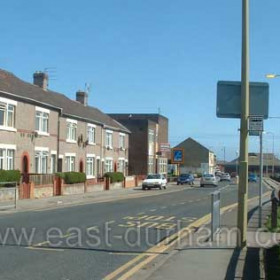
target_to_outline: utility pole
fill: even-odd
[[[262,199],[263,189],[262,185],[263,177],[263,133],[261,130],[260,135],[260,170],[259,187],[259,216],[258,225],[260,229],[262,226]]]
[[[242,0],[242,62],[241,85],[241,108],[240,131],[240,166],[239,170],[240,174],[240,178],[238,190],[238,218],[237,223],[239,231],[237,242],[237,246],[242,247],[246,246],[247,236],[247,214],[248,184],[248,128],[249,106],[249,0]]]

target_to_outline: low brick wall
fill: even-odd
[[[34,188],[34,198],[37,199],[49,197],[52,197],[53,195],[53,188],[54,188],[53,184],[49,184],[47,185],[36,185]]]
[[[0,188],[0,202],[13,201],[15,200],[15,188]],[[16,189],[16,196],[18,200],[18,189]]]
[[[88,182],[87,187],[87,192],[103,191],[104,191],[105,187],[104,188],[104,183],[100,182],[100,183],[93,184],[89,184]]]
[[[109,189],[109,190],[122,189],[123,187],[123,182],[114,182],[116,183],[111,183]]]
[[[125,188],[130,188],[135,187],[135,182],[136,184],[135,177],[136,176],[128,176],[126,177],[125,178]]]
[[[63,195],[64,195],[81,194],[85,192],[85,183],[80,183],[76,184],[63,184],[61,188],[62,194]]]

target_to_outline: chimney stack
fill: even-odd
[[[76,92],[76,101],[80,102],[82,105],[87,106],[88,104],[88,94],[84,91],[79,90],[79,91]]]
[[[48,74],[44,72],[38,71],[36,71],[33,75],[33,84],[38,86],[45,90],[47,90],[48,86]]]

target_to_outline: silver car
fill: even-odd
[[[216,175],[210,174],[203,174],[200,181],[200,187],[204,187],[206,185],[212,185],[216,186],[218,185],[218,181],[216,177],[214,176]]]

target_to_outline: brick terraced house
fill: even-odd
[[[108,171],[120,171],[127,174],[129,138],[130,131],[121,124],[96,108],[87,105],[88,93],[81,91],[76,92],[76,101],[70,99],[64,95],[48,89],[48,73],[40,72],[33,73],[34,84],[26,83],[8,71],[0,70],[0,169],[19,169],[23,174],[34,173],[43,174],[68,171],[78,171],[85,172],[88,178],[96,178]]]

